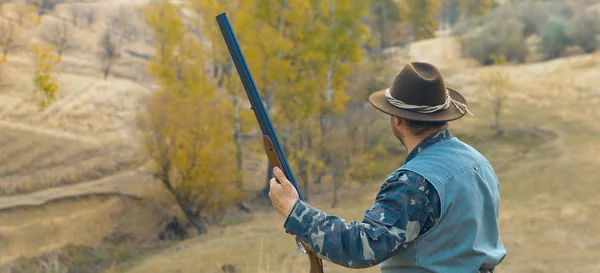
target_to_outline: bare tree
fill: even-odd
[[[0,23],[0,46],[2,49],[2,62],[7,57],[9,53],[15,46],[15,36],[14,25],[10,22],[3,20]]]
[[[99,45],[100,45],[99,61],[100,61],[103,73],[104,79],[107,79],[113,64],[120,57],[119,50],[119,42],[115,41],[114,37],[112,34],[112,32],[106,29],[101,37]]]
[[[78,26],[78,23],[83,14],[83,9],[82,11],[81,6],[73,4],[69,6],[69,10],[68,11],[70,16],[71,22],[72,25],[76,27]]]
[[[82,16],[83,20],[86,24],[87,27],[91,27],[94,23],[96,19],[96,15],[93,9],[89,9],[89,8],[87,9],[82,11]]]
[[[61,57],[63,53],[75,47],[72,41],[72,31],[71,27],[65,18],[62,18],[60,22],[54,22],[48,25],[43,33],[43,39],[55,47],[55,50],[58,56]]]
[[[16,7],[16,19],[17,23],[21,26],[23,26],[26,21],[28,14],[27,6],[22,4]]]
[[[120,6],[117,10],[108,17],[107,24],[108,28],[113,34],[121,39],[125,39],[129,41],[135,40],[138,36],[139,32],[133,23],[136,21],[137,13],[133,8],[129,7]]]

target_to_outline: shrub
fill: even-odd
[[[545,55],[545,59],[551,59],[556,58],[561,56],[567,47],[570,43],[570,41],[566,31],[567,27],[567,23],[563,20],[557,17],[551,17],[542,32],[540,41],[538,45],[538,49],[541,53]]]
[[[506,20],[495,20],[487,23],[483,26],[466,34],[461,42],[463,56],[473,58],[477,60],[484,65],[488,65],[493,64],[492,55],[502,56],[512,62],[524,63],[527,52],[527,48],[523,34],[524,24],[513,18]]]
[[[597,36],[600,31],[600,23],[597,16],[588,13],[584,13],[573,18],[569,23],[567,29],[567,34],[570,40],[576,45],[582,48],[586,53],[590,53],[594,51],[598,48],[598,43]]]
[[[547,21],[549,17],[549,10],[545,2],[541,2],[527,1],[523,1],[523,2],[516,4],[514,8],[518,11],[518,18],[524,25],[524,36],[527,37],[531,35],[540,33]]]
[[[501,20],[505,21],[512,18],[519,20],[524,25],[523,32],[525,37],[535,34],[539,34],[545,26],[550,16],[555,16],[561,18],[570,18],[572,12],[567,3],[561,0],[551,0],[545,1],[529,0],[508,2],[497,7],[481,18],[474,20],[468,20],[469,22],[456,26],[454,33],[459,35],[464,33],[465,27],[470,25],[484,23]]]

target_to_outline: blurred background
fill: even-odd
[[[410,61],[428,61],[442,69],[446,84],[465,95],[473,114],[450,124],[453,134],[482,152],[493,163],[501,184],[500,233],[509,254],[496,272],[600,272],[600,229],[598,187],[600,159],[600,55],[598,51],[600,0],[509,1],[477,0],[189,0],[1,0],[0,15],[0,272],[108,272],[308,272],[308,259],[295,247],[294,238],[283,231],[283,219],[273,211],[266,186],[271,175],[263,148],[261,133],[214,17],[226,11],[303,194],[311,205],[347,220],[361,221],[363,210],[370,208],[385,176],[401,166],[407,152],[390,132],[389,119],[366,102],[370,93],[388,87],[396,74]],[[325,272],[379,272],[379,267],[351,270],[325,262]]]

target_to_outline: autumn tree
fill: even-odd
[[[235,183],[231,183],[235,178],[233,145],[231,131],[233,127],[230,104],[215,92],[216,88],[206,77],[207,65],[199,41],[186,32],[176,6],[168,1],[149,5],[145,11],[145,16],[154,33],[156,53],[151,60],[148,67],[149,74],[155,77],[160,89],[153,97],[148,106],[144,120],[146,150],[153,161],[155,176],[173,197],[191,224],[202,234],[206,233],[211,218],[230,206],[238,203],[242,196],[242,191]]]
[[[318,140],[317,160],[313,160],[315,175],[311,180],[320,181],[322,176],[338,170],[343,172],[344,168],[325,168],[338,159],[327,147],[339,141],[336,137],[331,136],[332,128],[332,120],[334,116],[345,112],[349,97],[344,91],[347,87],[347,77],[351,68],[359,62],[364,53],[360,47],[366,37],[366,28],[360,21],[367,16],[367,1],[360,5],[346,1],[333,1],[327,1],[328,6],[323,5],[318,13],[321,23],[314,30],[315,36],[308,44],[306,50],[314,53],[314,61],[310,61],[309,67],[315,67],[310,73],[314,73],[312,77],[313,84],[320,86],[322,91],[317,93],[317,99],[320,103],[321,107],[317,110],[320,136],[314,140]],[[344,179],[341,175],[334,175],[334,179]],[[322,62],[319,58],[323,58]]]
[[[488,72],[481,77],[481,80],[485,90],[484,94],[487,101],[491,102],[491,108],[493,111],[493,128],[495,128],[498,136],[503,135],[504,131],[501,125],[501,115],[505,108],[508,92],[512,89],[512,84],[508,75],[502,69],[507,60],[502,56],[492,56],[494,62],[497,66],[492,69],[492,71]]]
[[[458,5],[460,6],[461,14],[466,18],[475,18],[484,15],[494,7],[495,0],[458,0]]]
[[[49,44],[53,45],[59,58],[61,58],[62,54],[74,48],[72,28],[69,23],[64,17],[59,21],[55,21],[46,25],[44,31],[42,35],[43,40]]]
[[[404,2],[408,10],[408,20],[411,24],[415,41],[435,37],[435,32],[438,28],[438,22],[436,18],[440,11],[440,0],[406,0]]]
[[[332,122],[331,117],[337,113],[342,113],[348,98],[344,93],[345,83],[350,67],[360,60],[363,53],[360,47],[365,41],[366,26],[360,22],[365,19],[369,2],[352,3],[338,0],[316,1],[285,0],[281,1],[258,0],[227,2],[227,10],[255,80],[281,139],[284,150],[289,159],[297,179],[302,187],[304,197],[309,198],[309,181],[318,181],[327,169],[327,162],[331,159],[324,148],[327,141],[336,141],[331,135]],[[203,29],[197,32],[212,45],[213,74],[218,76],[223,87],[240,82],[215,23],[211,22],[213,30]],[[224,10],[225,1],[197,1],[201,17],[210,18]],[[268,180],[272,177],[270,165],[267,171],[265,187],[262,192],[263,196],[268,196]],[[237,90],[228,86],[226,90]],[[229,82],[223,79],[235,79]]]
[[[235,144],[235,156],[236,178],[234,182],[237,186],[241,188],[243,184],[243,147],[242,140],[244,128],[242,120],[249,117],[255,119],[252,113],[244,112],[241,107],[243,101],[246,96],[226,45],[223,40],[220,30],[215,20],[206,20],[203,18],[211,18],[222,11],[226,10],[230,13],[235,13],[239,7],[239,1],[214,1],[194,0],[189,2],[189,8],[194,11],[194,16],[189,18],[187,29],[192,34],[200,41],[208,40],[210,42],[203,47],[202,51],[210,62],[210,66],[207,75],[216,87],[225,93],[233,108],[233,140]],[[234,22],[238,21],[231,19]]]
[[[8,21],[2,20],[0,23],[0,47],[2,55],[0,61],[0,69],[7,60],[9,53],[14,49],[15,45],[15,29],[14,24]],[[0,76],[1,79],[1,74]],[[0,72],[1,73],[1,69]]]
[[[34,49],[34,63],[35,67],[34,74],[34,85],[36,89],[36,93],[38,100],[38,105],[40,109],[45,109],[50,104],[56,100],[56,94],[59,88],[58,80],[56,79],[58,72],[55,67],[60,63],[60,58],[55,52],[54,46],[50,45],[48,46],[36,46]]]
[[[402,35],[401,30],[402,29],[401,24],[406,16],[406,11],[403,5],[393,0],[373,0],[370,4],[369,26],[377,39],[378,40],[377,45],[378,51],[381,51],[394,43],[398,41],[398,37]]]
[[[102,35],[99,42],[100,51],[98,55],[99,61],[100,61],[104,79],[107,79],[111,70],[113,63],[120,57],[119,50],[119,46],[114,37],[109,30],[105,30]]]

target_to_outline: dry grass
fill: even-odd
[[[130,168],[134,162],[129,158],[106,149],[102,146],[41,133],[36,134],[29,131],[13,128],[0,126],[2,133],[0,137],[0,152],[3,156],[0,160],[0,195],[11,195],[28,193],[54,187],[73,184],[101,178]]]
[[[133,199],[114,196],[100,196],[94,197],[56,201],[42,206],[3,211],[0,215],[0,272],[11,264],[17,266],[15,258],[22,257],[33,257],[52,253],[66,246],[83,246],[90,247],[107,246],[113,237],[124,237],[134,244],[143,244],[157,232],[154,224],[156,220],[151,204]],[[70,257],[73,262],[81,262],[82,257]],[[86,253],[75,253],[71,255],[86,255]],[[123,241],[114,243],[129,243]]]

